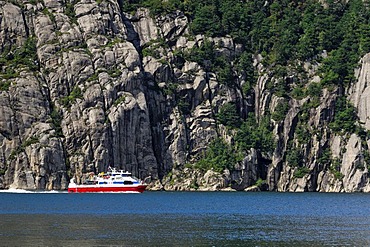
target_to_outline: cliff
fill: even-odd
[[[149,189],[182,190],[251,190],[345,192],[370,191],[368,137],[370,109],[367,105],[370,95],[370,53],[358,57],[358,66],[352,69],[353,79],[347,84],[323,83],[324,77],[320,70],[323,60],[305,59],[282,65],[268,59],[269,55],[262,52],[250,52],[247,45],[229,35],[221,36],[194,33],[190,26],[193,20],[180,9],[154,16],[147,7],[128,13],[121,1],[101,0],[62,1],[48,0],[0,1],[0,49],[1,53],[0,98],[0,188],[63,190],[67,188],[69,179],[74,176],[80,183],[85,173],[105,171],[109,165],[129,171],[149,183]],[[324,49],[316,56],[324,59],[329,56]],[[212,147],[217,147],[217,141],[222,146],[210,157]],[[340,118],[346,111],[352,118],[347,127],[347,117]],[[309,93],[294,96],[299,89]],[[217,162],[216,166],[210,167],[207,163]],[[281,91],[281,87],[287,88],[288,93]],[[282,67],[285,73],[277,73]],[[342,101],[345,107],[338,108]]]

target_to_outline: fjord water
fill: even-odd
[[[142,194],[101,193],[83,194],[51,193],[0,193],[0,246],[370,246],[370,194],[304,193],[279,193],[265,192],[257,193],[235,192],[146,192]]]

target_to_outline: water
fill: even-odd
[[[146,192],[142,194],[99,193],[93,194],[41,193],[0,193],[0,246],[370,246],[370,194],[303,193],[286,193],[204,192]]]

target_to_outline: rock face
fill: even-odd
[[[79,183],[84,173],[105,171],[109,165],[129,171],[150,183],[150,189],[181,190],[259,190],[341,192],[370,191],[370,184],[365,156],[368,145],[357,133],[339,135],[331,132],[327,126],[333,119],[337,97],[336,89],[330,91],[324,90],[317,105],[307,112],[307,121],[304,126],[313,134],[303,143],[297,144],[297,134],[303,127],[301,116],[306,104],[311,101],[310,97],[288,100],[289,109],[284,119],[271,121],[276,146],[272,152],[263,153],[253,148],[245,151],[244,156],[229,169],[219,172],[211,170],[200,170],[191,166],[216,137],[221,137],[230,143],[234,141],[232,132],[217,121],[216,113],[223,105],[232,102],[239,106],[240,115],[244,117],[253,112],[258,120],[270,112],[274,112],[284,100],[268,91],[268,84],[276,80],[262,64],[262,56],[255,57],[254,68],[259,72],[257,82],[246,96],[242,89],[246,82],[242,73],[236,76],[237,88],[220,83],[220,76],[208,66],[179,55],[190,53],[193,47],[200,47],[209,41],[216,46],[216,55],[228,57],[241,56],[245,48],[229,37],[207,38],[201,34],[193,38],[188,35],[189,19],[180,11],[153,18],[147,9],[140,9],[133,15],[122,12],[119,2],[109,1],[82,0],[75,4],[58,1],[19,1],[0,1],[0,52],[8,60],[1,70],[0,87],[0,188],[63,190],[67,188],[69,179],[74,176]],[[355,81],[347,90],[348,98],[357,109],[359,120],[358,124],[369,131],[370,99],[370,54],[366,54],[360,62]],[[292,148],[299,147],[304,166],[292,166],[286,162]],[[306,72],[311,84],[321,80],[315,74],[310,65]],[[25,53],[20,61],[16,61],[8,54],[17,54],[21,48]],[[325,162],[324,154],[330,154],[332,162]],[[259,179],[263,181],[264,186],[255,186]]]

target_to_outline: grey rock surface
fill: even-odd
[[[192,166],[206,150],[212,140],[220,136],[229,143],[233,142],[233,132],[218,122],[215,116],[221,106],[231,102],[237,103],[243,116],[253,112],[259,121],[267,114],[275,111],[284,99],[273,94],[268,88],[268,83],[277,83],[277,79],[263,64],[263,55],[255,56],[254,66],[258,74],[257,82],[246,97],[241,88],[246,82],[242,74],[235,71],[237,87],[233,88],[221,83],[219,76],[215,71],[208,71],[205,64],[179,59],[178,52],[185,53],[207,42],[215,43],[217,55],[228,57],[240,56],[245,48],[229,37],[207,38],[201,34],[189,39],[189,20],[185,14],[179,11],[162,16],[152,17],[147,9],[139,9],[135,14],[123,13],[117,1],[101,1],[83,0],[68,6],[62,1],[44,1],[33,3],[19,1],[0,1],[0,50],[5,54],[34,41],[35,68],[31,69],[21,64],[14,69],[17,75],[8,77],[0,76],[0,83],[9,87],[0,91],[0,188],[63,190],[67,188],[69,179],[75,177],[79,183],[85,173],[105,171],[108,166],[113,166],[130,172],[149,183],[149,190],[200,190],[204,191],[235,190],[258,191],[263,188],[256,186],[258,179],[264,179],[265,189],[279,191],[370,192],[367,164],[364,155],[365,145],[357,134],[335,135],[326,128],[335,111],[336,89],[322,92],[317,107],[309,109],[304,127],[315,134],[300,147],[307,173],[297,177],[300,168],[287,164],[286,157],[291,150],[289,145],[298,146],[297,132],[300,125],[298,116],[312,99],[306,98],[288,100],[289,110],[282,121],[271,121],[276,146],[272,152],[262,153],[255,149],[246,150],[240,161],[233,165],[234,169],[221,172],[197,169]],[[357,110],[359,119],[358,124],[370,131],[370,109],[368,105],[370,94],[370,53],[361,59],[355,82],[346,89],[348,97]],[[316,74],[317,66],[307,64],[308,83],[315,83],[321,80]],[[320,157],[328,149],[338,165],[324,163]]]

